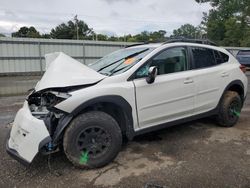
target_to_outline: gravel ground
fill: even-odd
[[[12,97],[4,97],[0,98],[0,140],[1,144],[0,153],[0,187],[89,187],[144,187],[148,184],[153,184],[166,187],[242,187],[250,187],[250,85],[247,99],[238,124],[232,128],[223,128],[216,126],[212,119],[204,119],[176,126],[157,132],[140,136],[128,143],[124,144],[121,152],[114,162],[103,168],[92,170],[82,170],[74,168],[67,160],[64,154],[60,152],[49,156],[38,156],[32,165],[28,167],[23,166],[8,156],[5,151],[5,144],[4,140],[11,125],[9,124],[13,119],[16,112],[21,105],[25,97],[24,96]]]

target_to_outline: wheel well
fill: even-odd
[[[238,84],[234,84],[230,86],[227,90],[229,91],[233,91],[237,92],[240,96],[242,101],[244,101],[244,89],[242,88],[243,87]]]
[[[110,102],[99,102],[94,104],[93,104],[89,106],[84,109],[83,109],[81,113],[83,113],[91,111],[101,111],[106,113],[113,117],[117,122],[121,129],[123,135],[126,135],[126,130],[128,123],[128,118],[125,111],[120,106]]]

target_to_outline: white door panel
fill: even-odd
[[[216,66],[217,67],[208,68],[204,69],[196,70],[194,74],[194,78],[196,90],[195,105],[195,113],[200,113],[205,112],[211,110],[216,107],[217,103],[217,100],[221,92],[219,91],[223,88],[220,88],[221,76],[221,69]]]
[[[212,49],[201,47],[191,47],[193,64],[194,68],[194,73],[193,77],[195,84],[196,92],[195,101],[194,114],[200,114],[215,109],[223,92],[224,88],[226,84],[226,81],[230,75],[228,70],[226,66],[228,60],[226,55],[218,51]]]
[[[175,120],[183,118],[189,116],[193,114],[194,102],[195,89],[194,83],[192,79],[192,71],[185,71],[187,72],[182,72],[163,75],[157,76],[155,82],[152,84],[148,84],[145,78],[139,79],[134,80],[136,90],[137,106],[138,113],[139,125],[142,128]]]

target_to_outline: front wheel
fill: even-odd
[[[107,164],[113,160],[117,155],[121,149],[122,141],[122,137],[121,130],[117,122],[109,115],[103,112],[97,111],[92,111],[80,115],[74,119],[66,130],[64,135],[63,144],[64,150],[67,157],[75,166],[82,168],[96,168],[101,167]]]
[[[233,91],[227,91],[223,97],[223,98],[219,107],[219,112],[217,116],[217,121],[220,126],[227,127],[231,127],[235,125],[238,121],[241,111],[242,105],[242,101],[238,93]]]

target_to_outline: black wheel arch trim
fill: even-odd
[[[240,86],[243,92],[243,94],[244,95],[240,96],[242,100],[243,104],[244,103],[245,97],[245,88],[243,82],[240,80],[235,80],[231,82],[230,82],[224,90],[224,91],[219,102],[219,105],[223,97],[227,90],[228,92],[229,88],[235,85],[236,85]]]
[[[122,108],[125,113],[126,117],[126,137],[127,135],[128,139],[132,139],[134,135],[133,119],[132,112],[132,108],[130,104],[122,97],[117,95],[107,95],[105,96],[97,97],[84,102],[85,103],[80,104],[77,108],[70,113],[66,115],[59,120],[58,125],[54,133],[53,138],[53,143],[58,143],[65,129],[68,125],[73,119],[75,117],[79,114],[85,109],[90,106],[99,103],[112,103]]]

